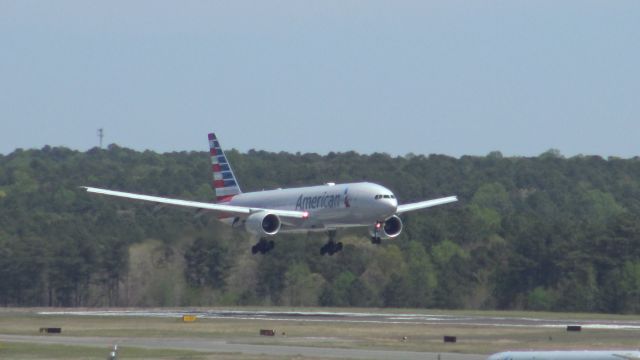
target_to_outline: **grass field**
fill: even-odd
[[[109,353],[109,349],[105,348],[78,346],[58,345],[47,345],[24,343],[4,343],[0,345],[0,359],[98,359],[102,360],[106,359]],[[136,348],[124,348],[118,352],[122,359],[136,359],[140,360],[145,359],[207,359],[207,354],[203,354],[190,351],[168,350],[152,350]]]
[[[96,336],[113,338],[115,343],[119,339],[138,337],[152,338],[200,338],[250,344],[270,344],[320,347],[445,352],[488,354],[500,351],[521,349],[569,349],[638,348],[640,331],[636,330],[585,329],[581,332],[572,333],[560,328],[542,328],[417,324],[384,324],[287,321],[220,319],[199,319],[193,323],[185,323],[173,318],[111,317],[60,315],[38,315],[38,309],[1,309],[0,314],[0,334],[37,335],[39,327],[62,327],[64,336]],[[81,359],[106,358],[108,348],[101,349],[72,346],[0,343],[0,359]],[[455,311],[442,312],[429,310],[381,310],[377,309],[372,312],[448,314],[481,316],[611,320],[638,320],[639,316],[630,316],[591,314],[558,314],[550,313]],[[123,348],[122,359],[246,359],[252,356],[236,354],[212,354],[183,351],[150,350]],[[278,337],[259,337],[258,331],[265,328],[275,329]],[[442,342],[443,335],[458,336],[458,343],[446,344]],[[320,311],[340,311],[340,309],[320,309]],[[275,311],[295,310],[279,308]],[[353,308],[341,310],[354,312]],[[298,311],[315,309],[294,309]],[[401,341],[406,336],[408,341]]]

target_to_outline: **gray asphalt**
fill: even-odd
[[[195,315],[199,318],[208,319],[266,320],[273,321],[325,322],[344,323],[395,324],[430,324],[438,326],[443,324],[491,327],[563,328],[569,325],[579,325],[586,329],[633,330],[640,330],[640,320],[608,320],[604,319],[582,320],[555,318],[506,317],[445,314],[408,313],[344,312],[316,311],[261,311],[239,310],[209,309],[204,310],[170,309],[119,310],[97,310],[43,311],[38,313],[45,315],[103,316],[115,317],[122,316],[156,317],[179,318],[185,314]]]
[[[47,344],[56,344],[101,347],[108,348],[116,344],[120,347],[132,347],[158,349],[175,349],[217,353],[237,353],[255,355],[292,356],[302,356],[328,358],[357,359],[438,360],[486,360],[486,355],[446,353],[438,353],[403,351],[351,349],[272,345],[259,345],[232,343],[222,340],[212,340],[192,338],[132,338],[122,339],[107,337],[77,337],[50,335],[33,336],[21,335],[6,335],[0,334],[0,341]]]

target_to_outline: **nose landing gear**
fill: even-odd
[[[383,224],[383,222],[381,221],[377,221],[374,227],[373,233],[371,237],[371,243],[377,245],[381,244],[381,237],[379,236],[381,228],[382,228]]]

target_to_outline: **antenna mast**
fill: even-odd
[[[104,131],[103,128],[99,128],[97,133],[99,138],[99,146],[102,150],[103,144]]]

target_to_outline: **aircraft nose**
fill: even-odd
[[[395,214],[397,210],[397,200],[395,199],[383,199],[385,200],[384,202],[385,206],[391,214]]]
[[[497,353],[493,354],[486,359],[488,360],[499,360],[506,359],[508,358],[507,353],[503,352],[499,353]]]
[[[397,199],[390,199],[390,204],[394,212],[394,214],[397,210],[397,208],[398,204]]]

